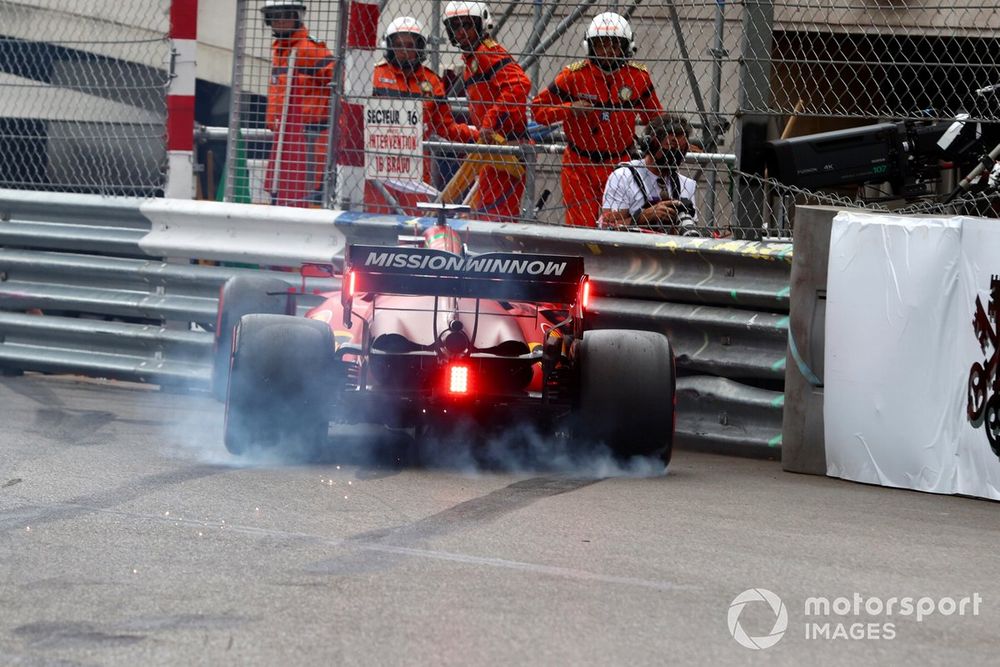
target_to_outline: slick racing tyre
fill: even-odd
[[[674,407],[675,375],[673,357],[668,339],[660,333],[628,330],[591,330],[584,334],[578,353],[579,377],[579,393],[574,425],[574,438],[590,443],[604,443],[619,458],[660,455],[667,464],[671,456],[674,434]]]
[[[219,401],[225,401],[228,380],[233,330],[237,323],[243,315],[259,313],[264,314],[285,314],[288,302],[287,291],[289,285],[280,279],[264,276],[236,276],[227,280],[220,293],[213,354],[212,394]]]
[[[332,402],[331,387],[337,386],[337,363],[333,356],[334,344],[331,330],[325,323],[291,316],[254,314],[243,316],[237,325],[226,403],[224,437],[226,447],[232,454],[241,454],[253,450],[279,448],[290,454],[307,458],[315,455],[326,440]]]

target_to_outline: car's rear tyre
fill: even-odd
[[[253,449],[270,449],[279,447],[295,456],[314,457],[325,442],[335,393],[343,383],[338,363],[333,356],[334,346],[332,333],[327,323],[283,315],[254,314],[243,316],[237,324],[226,406],[224,437],[226,447],[231,453],[241,454]]]
[[[213,356],[212,394],[219,401],[225,401],[228,381],[233,333],[234,328],[243,315],[252,314],[285,314],[288,302],[287,290],[289,285],[280,279],[266,276],[236,276],[227,280],[220,293]]]
[[[578,349],[579,395],[573,426],[573,438],[590,443],[604,443],[618,458],[659,455],[668,464],[671,455],[674,436],[674,409],[675,375],[672,351],[667,336],[654,332],[623,330],[593,330],[585,333]]]

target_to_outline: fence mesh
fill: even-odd
[[[478,218],[593,225],[604,209],[635,211],[637,183],[608,176],[623,161],[646,158],[633,140],[660,108],[690,121],[692,150],[679,172],[685,179],[644,182],[650,201],[691,195],[701,231],[789,234],[796,202],[814,202],[906,211],[956,210],[992,214],[993,190],[986,177],[958,186],[997,138],[997,36],[1000,20],[992,5],[893,0],[858,3],[847,0],[776,2],[694,0],[670,2],[488,2],[494,41],[470,57],[452,44],[443,22],[449,2],[381,2],[376,29],[358,23],[350,28],[384,37],[392,21],[406,15],[416,19],[426,40],[426,71],[403,72],[387,63],[378,64],[370,82],[351,81],[351,75],[372,67],[362,51],[337,53],[337,2],[310,2],[306,19],[310,30],[347,64],[339,107],[330,156],[307,148],[310,140],[284,139],[291,148],[284,171],[297,161],[339,158],[340,166],[325,165],[332,176],[326,198],[300,183],[291,195],[346,208],[413,214],[415,201],[433,199],[472,204]],[[243,128],[266,128],[266,97],[274,79],[268,53],[272,36],[261,19],[259,2],[247,2],[247,57],[240,117]],[[849,158],[872,160],[872,174],[799,181],[792,172],[802,165],[765,161],[764,141],[813,136],[795,148],[815,155],[819,141],[832,136],[839,147],[833,172],[850,171]],[[584,45],[592,20],[610,10],[627,19],[636,51],[629,64],[603,69],[601,39]],[[287,203],[274,179],[275,142],[248,142],[250,199]],[[987,124],[965,130],[978,138],[947,154],[932,147],[959,114]],[[878,122],[896,125],[891,138],[829,134]],[[625,35],[613,21],[595,25],[596,35]],[[482,19],[474,3],[458,3],[459,13]],[[608,222],[635,228],[635,216],[610,216]],[[640,218],[641,227],[663,231],[659,221]],[[408,114],[422,123],[392,122]],[[316,163],[302,167],[310,175],[320,166]],[[874,177],[890,166],[883,183]],[[510,65],[494,67],[510,55]],[[381,41],[373,55],[383,57]]]
[[[594,226],[601,214],[606,181],[618,164],[643,157],[635,148],[636,135],[650,119],[670,111],[687,123],[694,151],[676,179],[649,180],[648,198],[691,199],[698,225],[727,228],[731,225],[732,117],[736,102],[739,7],[712,2],[688,3],[487,3],[492,36],[472,55],[453,44],[444,21],[449,2],[381,2],[377,26],[357,26],[358,31],[378,34],[375,51],[338,51],[338,2],[309,2],[302,23],[315,42],[275,34],[263,19],[264,2],[246,1],[242,34],[237,37],[242,64],[235,108],[241,132],[236,151],[246,161],[230,160],[231,200],[309,205],[324,199],[316,175],[325,159],[333,175],[325,203],[356,210],[416,214],[415,202],[432,199],[471,205],[477,218]],[[314,124],[309,110],[317,84],[306,74],[288,76],[290,52],[319,49],[346,63],[340,109],[331,109],[327,126],[337,123],[330,154],[312,147],[325,145],[325,127],[309,134],[300,128]],[[407,70],[407,35],[419,30],[425,44],[423,67]],[[595,16],[614,9],[626,17],[624,29],[613,18],[595,26],[596,49],[591,59],[584,41]],[[614,35],[623,35],[636,54],[619,53]],[[383,45],[391,25],[393,49],[388,63]],[[482,19],[472,7],[472,16],[457,16],[475,27]],[[419,26],[392,25],[403,17],[412,17]],[[369,80],[351,81],[366,66]],[[647,226],[661,230],[665,225],[652,218]],[[418,118],[417,129],[406,118]]]
[[[881,182],[873,173],[861,176],[858,182],[835,183],[836,173],[801,188],[768,181],[770,212],[782,225],[794,202],[817,202],[902,212],[962,212],[994,216],[995,187],[988,180],[989,170],[960,188],[960,180],[974,169],[976,163],[1000,141],[996,127],[999,100],[994,86],[1000,82],[997,40],[1000,17],[991,3],[896,1],[874,2],[775,2],[770,93],[765,106],[750,109],[768,114],[772,120],[772,137],[806,136],[881,122],[894,124],[898,138],[881,140],[866,132],[840,136],[825,134],[805,144],[815,149],[823,137],[833,137],[831,157],[843,162],[851,147],[887,157],[889,178]],[[955,141],[946,153],[933,146],[962,114],[968,117],[964,132],[972,139]]]
[[[19,2],[0,0],[0,155],[0,187],[26,188],[125,195],[154,195],[162,191],[165,173],[165,98],[168,81],[167,66],[170,58],[168,0],[132,0],[128,2],[60,0],[39,0]]]
[[[479,218],[593,226],[604,209],[630,212],[605,221],[632,228],[640,180],[650,201],[692,199],[698,228],[719,232],[765,227],[769,234],[786,234],[794,222],[794,205],[806,201],[905,211],[949,210],[992,215],[995,196],[988,172],[964,182],[981,157],[1000,142],[998,107],[1000,14],[988,3],[899,0],[808,0],[781,2],[703,0],[599,2],[491,2],[484,18],[477,3],[457,3],[456,34],[449,35],[444,22],[451,3],[435,0],[377,2],[230,0],[237,10],[235,79],[227,191],[231,200],[415,214],[418,201],[437,200],[471,204]],[[125,194],[158,194],[164,181],[164,99],[169,76],[168,0],[76,2],[72,0],[0,1],[0,185]],[[623,176],[609,189],[608,176],[622,162],[655,157],[638,149],[635,139],[662,109],[690,123],[690,152],[674,178]],[[765,141],[785,139],[796,160],[816,154],[822,139],[835,147],[829,172],[809,180],[776,157],[766,163]],[[408,62],[407,39],[420,30],[425,57],[422,68],[410,72],[384,61],[383,39],[395,18],[415,18],[420,29],[397,25],[391,53]],[[277,35],[261,11],[268,4],[303,19],[303,35]],[[863,176],[844,174],[852,140],[876,166]],[[493,39],[471,54],[453,44],[467,39],[485,19]],[[970,119],[948,150],[934,148],[960,113]],[[595,17],[608,10],[624,16],[633,37],[614,19],[593,23],[595,41],[584,44]],[[615,35],[636,47],[628,62],[613,62]],[[639,214],[642,227],[663,231],[665,218]],[[877,123],[893,126],[882,133],[836,133]],[[341,6],[355,8],[350,28],[339,34]]]
[[[232,126],[231,138],[229,152],[236,159],[230,159],[227,169],[226,197],[232,201],[284,205],[318,205],[326,170],[334,68],[333,46],[337,34],[338,2],[310,2],[309,12],[299,13],[299,3],[287,3],[294,19],[278,18],[273,28],[265,23],[262,9],[266,2],[241,0],[237,17],[235,52],[236,56]]]

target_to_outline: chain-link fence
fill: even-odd
[[[770,96],[745,111],[765,113],[770,121],[770,137],[790,138],[783,163],[772,162],[784,184],[770,178],[767,186],[771,217],[785,225],[792,204],[805,201],[904,212],[966,212],[994,216],[995,187],[988,182],[989,168],[980,177],[973,172],[978,162],[1000,142],[998,129],[1000,66],[997,37],[1000,33],[1000,14],[992,3],[951,2],[947,3],[909,0],[856,3],[840,2],[775,2],[771,50]],[[805,173],[810,163],[827,172]],[[954,123],[965,116],[964,126]]]
[[[131,0],[127,2],[62,0],[35,0],[27,2],[0,0],[0,156],[0,187],[27,188],[126,195],[154,195],[162,192],[165,175],[165,100],[170,56],[168,0]]]
[[[691,125],[692,151],[678,172],[694,180],[694,205],[699,227],[754,235],[763,227],[769,234],[787,234],[795,203],[805,201],[922,211],[952,199],[952,209],[969,199],[988,209],[993,197],[985,179],[959,183],[992,146],[992,125],[967,126],[950,150],[935,148],[960,112],[976,121],[996,121],[996,91],[991,86],[1000,82],[995,35],[1000,26],[995,7],[968,3],[811,1],[535,2],[377,2],[378,14],[356,14],[343,36],[337,33],[339,10],[361,2],[309,2],[305,22],[335,60],[345,59],[344,72],[330,76],[335,89],[326,124],[314,139],[286,129],[295,123],[296,103],[285,106],[285,125],[265,97],[294,99],[295,78],[283,78],[277,40],[261,18],[264,2],[243,2],[242,92],[233,108],[238,112],[240,128],[270,130],[278,139],[244,142],[250,173],[242,195],[258,202],[301,199],[354,209],[413,213],[415,202],[426,199],[470,203],[479,218],[593,225],[608,207],[691,194],[691,181],[644,181],[636,175],[606,181],[617,165],[629,160],[663,157],[636,149],[632,137],[661,109],[684,117]],[[630,63],[615,62],[592,37],[621,37],[635,52]],[[420,33],[428,70],[408,68],[404,33]],[[457,15],[455,27],[481,29],[491,22],[491,41],[463,45],[470,38],[447,31],[449,10]],[[839,134],[836,131],[877,122],[893,124],[896,130]],[[282,187],[280,170],[292,174],[296,160],[313,163]],[[774,151],[765,149],[766,141],[812,136]],[[276,143],[283,141],[289,156],[281,166],[276,180]],[[618,12],[628,25],[594,18],[606,11]],[[407,27],[391,23],[409,15],[420,25]],[[633,228],[636,216],[609,217]],[[398,48],[383,52],[387,30]],[[312,176],[327,161],[327,180]],[[362,35],[378,36],[368,51]],[[641,215],[643,227],[659,227]]]
[[[374,49],[354,48],[338,32],[339,7],[361,4],[311,1],[302,17],[300,37],[266,23],[264,9],[296,15],[301,3],[243,1],[238,12],[233,136],[229,194],[232,200],[310,205],[318,202],[357,210],[416,213],[415,202],[430,200],[469,204],[478,218],[594,226],[601,215],[606,179],[620,163],[645,157],[635,150],[636,131],[666,110],[684,117],[694,151],[679,172],[687,178],[651,180],[646,194],[655,202],[664,190],[673,199],[691,199],[699,226],[729,228],[733,219],[730,171],[734,162],[731,121],[736,104],[739,7],[722,4],[539,2],[486,3],[491,39],[479,40],[485,21],[478,3],[459,3],[457,20],[471,22],[473,36],[450,35],[445,22],[449,2],[377,2],[377,23],[350,25],[356,43],[375,37]],[[345,92],[329,99],[329,116],[322,123],[314,111],[325,103],[321,89],[328,81]],[[321,55],[349,63],[342,71],[313,76]],[[587,30],[608,53],[588,58]],[[625,18],[592,24],[597,14],[615,9]],[[423,47],[422,67],[410,65],[408,48]],[[320,177],[327,162],[330,179]],[[385,50],[386,40],[399,48]]]
[[[608,224],[663,229],[663,219],[631,210],[636,202],[692,199],[698,228],[784,234],[793,223],[794,204],[805,201],[911,211],[939,208],[992,214],[994,188],[984,174],[962,181],[1000,140],[997,115],[999,14],[992,5],[905,0],[679,1],[449,3],[443,0],[312,0],[301,2],[230,0],[235,8],[236,35],[227,185],[230,200],[412,213],[420,200],[468,203],[480,218],[593,226],[605,209],[630,213],[605,219]],[[164,181],[164,99],[169,78],[168,1],[0,0],[0,186],[157,195]],[[637,149],[634,139],[661,109],[688,121],[691,151],[677,172],[683,179],[620,171],[614,192],[606,193],[609,174],[626,160],[669,160],[669,151]],[[947,131],[961,113],[982,124]],[[607,11],[619,13],[627,23],[594,19]],[[424,54],[421,68],[408,66],[414,50]],[[264,6],[272,6],[278,23],[265,24]],[[395,47],[384,63],[386,33]],[[456,32],[444,25],[451,5]],[[780,150],[764,149],[771,140],[781,140]],[[489,23],[491,40],[478,41]],[[420,24],[396,23],[404,15]]]

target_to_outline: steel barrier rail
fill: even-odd
[[[216,268],[174,264],[145,260],[22,250],[2,249],[0,255],[0,308],[34,308],[126,317],[187,319],[203,323],[214,322],[218,287],[230,272]],[[215,281],[206,281],[206,274],[215,277]]]
[[[784,399],[783,393],[743,385],[725,378],[703,377],[678,378],[677,389],[678,407],[677,436],[684,441],[719,447],[727,451],[740,451],[749,446],[759,448],[779,448],[782,441],[782,418]]]
[[[148,199],[123,197],[109,197],[97,195],[4,189],[0,187],[0,222],[16,219],[116,227],[149,230],[150,223],[141,213],[139,206]]]
[[[265,275],[283,280],[292,286],[301,284],[298,274],[250,269],[171,264],[144,260],[126,260],[59,253],[0,250],[0,309],[42,309],[44,316],[0,311],[0,367],[48,372],[72,373],[143,382],[205,388],[211,380],[210,354],[214,340],[209,330],[215,324],[218,289],[231,275]],[[159,323],[171,319],[202,324],[199,331],[176,330]],[[310,280],[310,288],[339,289],[339,280]],[[317,297],[299,297],[299,309],[301,314]],[[121,317],[140,322],[104,321],[95,317]]]
[[[626,298],[760,308],[775,312],[788,312],[791,245],[787,243],[677,237],[662,235],[536,225],[476,223],[469,225],[466,237],[471,247],[484,250],[548,252],[585,256],[588,272],[606,295]]]
[[[596,328],[625,328],[658,331],[667,335],[674,350],[678,368],[687,372],[706,373],[729,378],[783,380],[787,342],[788,316],[737,309],[624,299],[595,297],[588,311],[588,323]]]
[[[182,296],[170,296],[142,291],[84,286],[57,285],[23,280],[10,280],[0,283],[0,308],[11,310],[24,310],[39,309],[45,311],[86,313],[130,318],[186,320],[201,323],[213,322],[216,315],[215,299]]]
[[[398,232],[398,219],[387,216],[372,216],[372,224],[355,229],[353,223],[361,215],[337,211],[168,199],[152,199],[142,203],[138,209],[152,222],[150,232],[138,244],[148,255],[166,257],[187,257],[222,261],[258,263],[271,265],[296,266],[303,262],[329,262],[342,257],[350,235],[350,242],[393,242]],[[370,239],[362,235],[368,226],[375,235]]]
[[[200,202],[171,202],[163,200],[114,200],[97,196],[0,191],[0,368],[65,372],[192,387],[208,386],[211,333],[166,328],[160,322],[173,319],[213,326],[218,288],[231,275],[254,270],[162,261],[160,257],[231,259],[272,265],[306,260],[342,262],[342,248],[349,243],[393,244],[400,233],[413,233],[432,222],[426,219]],[[542,225],[501,224],[456,220],[454,225],[472,251],[528,251],[584,255],[596,289],[590,320],[600,327],[630,327],[668,332],[674,345],[680,374],[678,432],[681,438],[728,447],[771,446],[780,441],[782,394],[740,382],[776,387],[781,383],[787,325],[789,244],[681,238]],[[270,272],[290,283],[298,283],[298,274]],[[90,319],[96,316],[122,319],[112,322]],[[39,307],[45,316],[23,314]]]
[[[212,337],[203,332],[177,331],[154,325],[143,325],[47,315],[30,315],[0,311],[0,367],[58,373],[70,373],[168,385],[207,386],[211,374],[210,357],[212,349]]]
[[[93,252],[133,256],[144,255],[137,244],[149,231],[144,230],[87,225],[79,225],[23,220],[5,221],[0,221],[0,247],[7,246],[30,248],[41,248],[58,250],[68,248],[83,252]]]
[[[71,283],[134,285],[142,287],[164,287],[169,286],[175,290],[186,291],[193,289],[203,292],[214,285],[216,290],[232,273],[231,269],[217,267],[164,262],[150,258],[142,259],[59,252],[16,249],[1,249],[0,254],[0,269],[9,275],[37,275],[47,280],[55,278]]]
[[[543,143],[506,145],[484,144],[474,144],[436,140],[423,141],[423,146],[430,151],[444,151],[464,153],[484,153],[524,155],[528,153],[561,155],[565,151],[566,143]],[[736,162],[736,154],[692,152],[687,154],[686,161],[690,163],[705,164],[721,163],[734,166]],[[227,127],[197,125],[195,129],[195,139],[202,143],[214,141],[227,141],[231,130]],[[268,128],[241,128],[240,133],[243,140],[253,140],[272,141],[273,133]]]
[[[144,199],[103,197],[99,196],[0,189],[0,247],[38,248],[130,256],[146,256],[137,244],[149,232],[150,222],[138,209]]]
[[[95,244],[90,236],[63,224],[100,220],[102,215],[128,222],[127,229],[150,229],[138,242],[146,254],[276,264],[290,260],[339,261],[345,243],[392,243],[398,233],[429,223],[428,219],[346,212],[290,209],[251,205],[167,200],[128,200],[133,208],[110,206],[107,198],[90,195],[50,195],[44,208],[32,197],[29,203],[14,199],[21,191],[0,190],[0,212],[45,214],[62,235],[49,230],[35,241],[41,248],[65,241],[69,249],[86,251]],[[470,247],[479,252],[521,250],[585,255],[592,278],[609,286],[605,292],[616,296],[758,307],[778,312],[787,311],[791,243],[686,238],[540,225],[502,224],[453,220]],[[27,240],[27,228],[21,242],[6,241],[4,245],[21,245]],[[10,224],[0,222],[0,232]],[[129,250],[124,240],[120,249]]]
[[[30,308],[149,319],[179,319],[210,326],[215,322],[219,289],[229,277],[240,274],[269,275],[284,280],[293,286],[301,283],[300,275],[277,271],[171,263],[152,260],[0,248],[0,308],[24,310]],[[313,281],[309,284],[331,290],[340,284],[338,280],[322,282]]]

